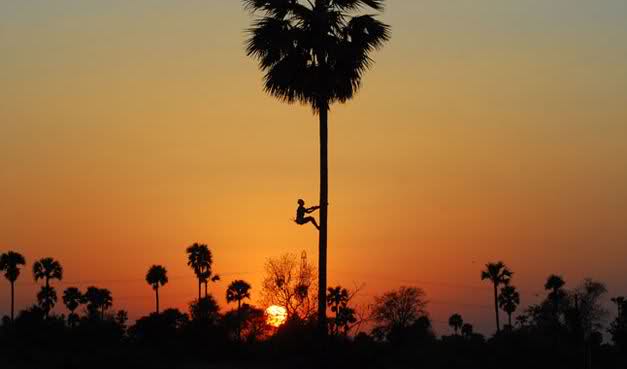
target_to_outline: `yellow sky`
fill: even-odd
[[[375,56],[377,66],[366,76],[363,90],[351,104],[334,107],[331,115],[329,280],[333,284],[366,284],[362,299],[405,283],[425,288],[438,331],[451,312],[459,312],[486,332],[492,328],[490,288],[481,284],[478,274],[484,262],[502,259],[516,272],[514,282],[523,292],[523,304],[534,302],[548,273],[562,273],[571,284],[587,275],[608,282],[611,294],[627,294],[625,263],[627,256],[627,50],[626,2],[619,0],[498,1],[466,0],[453,2],[389,0],[384,19],[393,26],[393,41]],[[237,1],[45,1],[0,1],[0,250],[20,250],[29,260],[52,255],[64,264],[67,284],[98,285],[112,289],[116,307],[129,309],[133,318],[152,309],[152,292],[142,279],[151,263],[165,264],[172,278],[162,292],[162,305],[182,307],[196,295],[193,274],[185,265],[184,247],[195,241],[208,243],[215,254],[215,270],[226,275],[211,290],[221,297],[232,278],[244,278],[259,288],[265,258],[305,250],[315,262],[317,241],[315,231],[291,223],[298,197],[315,202],[318,189],[317,122],[307,107],[284,105],[263,94],[257,65],[243,54],[244,30],[251,20]],[[35,289],[28,269],[18,283],[18,308],[34,301]],[[8,311],[8,284],[0,284],[0,315]]]

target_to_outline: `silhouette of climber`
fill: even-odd
[[[319,209],[319,206],[315,206],[310,208],[306,208],[304,200],[300,199],[298,201],[299,205],[296,212],[296,217],[295,222],[300,225],[306,224],[310,222],[319,230],[319,227],[314,217],[308,216],[304,216],[313,212]]]

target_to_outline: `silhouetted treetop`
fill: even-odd
[[[354,14],[363,8],[378,12],[383,10],[383,0],[342,0],[338,1],[318,0],[307,1],[253,0],[243,0],[245,7],[254,13],[260,13],[249,32],[247,43],[247,54],[256,58],[261,69],[266,72],[264,80],[266,92],[288,103],[297,102],[311,105],[316,112],[335,102],[345,102],[353,97],[360,86],[362,76],[372,63],[369,53],[382,46],[390,37],[390,27],[369,14],[363,15]]]

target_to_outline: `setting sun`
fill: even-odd
[[[267,320],[268,324],[274,327],[278,327],[282,325],[286,321],[287,317],[287,311],[284,307],[273,305],[266,309]]]

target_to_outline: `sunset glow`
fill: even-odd
[[[605,281],[612,294],[627,290],[627,123],[627,1],[586,1],[388,0],[382,19],[393,26],[391,42],[373,56],[376,61],[363,80],[363,88],[349,104],[332,106],[329,130],[329,200],[328,285],[366,285],[352,302],[366,306],[375,296],[404,284],[424,288],[436,331],[447,331],[450,313],[461,310],[479,333],[493,329],[492,290],[479,279],[484,263],[502,259],[513,271],[525,305],[536,303],[547,275],[558,272],[573,284],[589,276]],[[188,312],[189,302],[198,297],[198,281],[186,262],[185,247],[195,242],[207,243],[213,253],[214,271],[223,278],[207,287],[222,307],[227,307],[224,290],[233,279],[244,279],[252,285],[249,303],[260,306],[265,259],[289,252],[299,254],[304,250],[317,261],[318,236],[313,226],[299,226],[292,222],[299,197],[316,206],[320,182],[318,124],[309,107],[285,104],[265,94],[257,63],[246,55],[243,44],[252,19],[239,0],[188,1],[116,0],[96,2],[61,0],[39,2],[11,0],[0,2],[0,249],[21,251],[28,263],[16,285],[16,310],[31,306],[40,287],[29,272],[33,261],[50,255],[64,266],[64,280],[54,282],[55,288],[97,286],[111,289],[115,309],[127,309],[131,321],[154,310],[154,292],[144,279],[147,268],[156,263],[167,268],[171,281],[159,291],[160,306]],[[10,310],[9,284],[0,283],[0,317]],[[285,321],[285,308],[271,307],[266,310],[275,327]],[[59,301],[53,312],[68,314]]]
[[[287,310],[283,307],[274,305],[267,308],[266,311],[267,320],[268,324],[274,327],[278,327],[285,323],[287,319]]]

